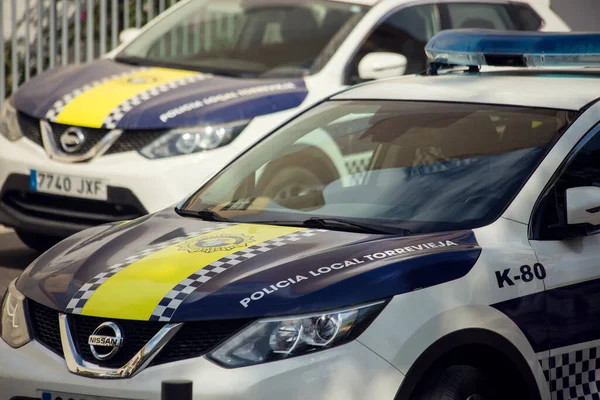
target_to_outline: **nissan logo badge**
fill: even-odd
[[[120,349],[123,343],[123,336],[121,330],[118,325],[112,322],[104,322],[95,329],[88,339],[88,344],[94,357],[99,360],[105,360],[114,356]]]
[[[63,150],[68,153],[72,153],[76,152],[81,149],[86,139],[81,129],[74,127],[69,127],[60,137],[60,144]]]

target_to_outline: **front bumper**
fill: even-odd
[[[107,202],[36,193],[31,191],[29,187],[29,176],[12,174],[8,176],[3,186],[0,190],[0,223],[23,231],[40,233],[52,236],[65,237],[82,230],[101,224],[117,221],[135,219],[148,213],[129,189],[108,187],[108,198]]]
[[[161,382],[165,380],[184,379],[193,381],[194,399],[261,399],[284,398],[289,400],[298,399],[394,399],[404,376],[380,357],[356,341],[336,348],[306,356],[250,367],[234,369],[225,369],[202,357],[148,368],[130,379],[116,380],[107,380],[86,378],[69,373],[63,359],[35,341],[19,349],[13,349],[0,339],[0,392],[2,400],[23,397],[37,398],[39,389],[66,393],[130,399],[160,399]]]
[[[64,237],[94,225],[110,222],[111,210],[121,207],[124,212],[115,214],[114,220],[120,220],[158,211],[175,204],[197,189],[217,171],[223,167],[223,163],[234,155],[237,149],[229,146],[209,152],[160,160],[149,160],[134,152],[130,152],[104,156],[86,163],[63,163],[51,160],[40,146],[25,138],[12,143],[0,135],[0,202],[0,224],[26,231]],[[109,200],[105,202],[96,202],[58,196],[44,197],[31,192],[26,179],[32,169],[59,174],[106,179],[109,186]],[[52,203],[60,203],[61,207],[52,210]],[[9,191],[11,199],[5,198]]]

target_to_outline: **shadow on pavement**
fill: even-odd
[[[23,244],[19,240],[14,233],[2,233],[0,236],[0,267],[23,270],[40,254],[28,248]]]

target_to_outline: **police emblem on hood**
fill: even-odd
[[[220,251],[230,251],[237,248],[248,247],[248,245],[254,242],[254,238],[251,236],[240,234],[219,234],[201,238],[199,240],[182,243],[179,247],[181,251],[186,251],[190,253],[198,253],[196,252],[210,253]]]

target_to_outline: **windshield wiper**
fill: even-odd
[[[338,218],[327,218],[313,217],[302,222],[302,225],[311,228],[320,228],[327,229],[338,228],[341,226],[352,227],[365,233],[386,234],[392,234],[406,236],[411,234],[411,231],[406,229],[395,227],[359,222]]]
[[[234,222],[227,218],[222,216],[216,212],[208,209],[204,209],[199,211],[184,210],[180,209],[176,209],[177,213],[182,216],[188,216],[201,219],[205,221],[218,222]]]
[[[222,216],[216,212],[209,209],[204,209],[196,211],[177,209],[175,211],[182,216],[187,216],[201,219],[205,221],[217,222],[248,223],[271,225],[296,226],[300,226],[317,229],[339,229],[340,227],[351,228],[355,231],[366,233],[381,234],[389,234],[407,236],[411,234],[411,231],[407,229],[383,225],[358,222],[340,218],[329,218],[313,217],[307,220],[301,221],[257,221],[241,222],[232,220]]]

